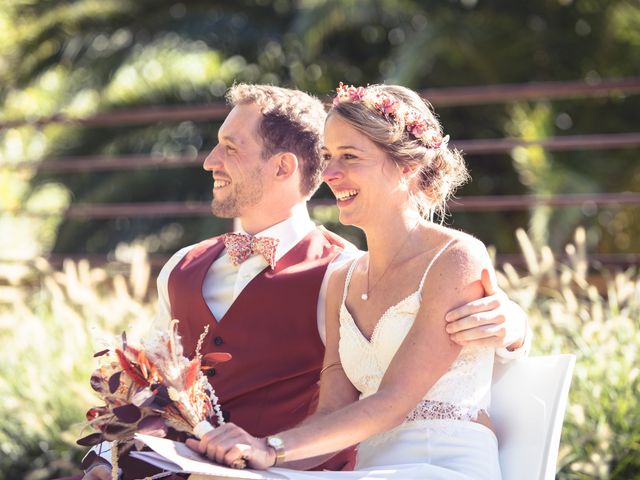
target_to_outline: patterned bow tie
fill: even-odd
[[[238,265],[242,263],[253,255],[258,254],[262,255],[272,269],[275,268],[275,258],[276,248],[280,240],[269,237],[255,237],[251,235],[240,233],[228,233],[223,235],[223,242],[234,265]]]

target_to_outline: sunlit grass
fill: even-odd
[[[535,335],[532,354],[573,353],[577,355],[577,359],[562,436],[558,466],[560,479],[630,479],[640,477],[640,409],[637,398],[640,389],[638,357],[640,346],[640,277],[636,267],[617,272],[595,272],[589,269],[589,261],[586,251],[584,230],[578,229],[575,236],[575,242],[566,248],[568,263],[557,263],[547,246],[536,252],[523,231],[517,233],[527,264],[527,273],[521,274],[507,264],[499,275],[503,288],[528,311]]]
[[[17,287],[5,285],[0,289],[0,343],[4,358],[0,367],[0,479],[47,479],[78,468],[80,450],[73,445],[84,427],[83,421],[86,410],[96,403],[88,384],[88,378],[96,365],[92,354],[115,335],[125,329],[133,335],[147,328],[154,316],[153,303],[146,299],[149,283],[149,266],[142,249],[130,248],[120,254],[127,257],[128,268],[120,273],[92,267],[86,262],[66,262],[61,271],[53,271],[45,261],[38,262],[28,284]]]
[[[125,329],[131,334],[142,333],[154,316],[154,293],[151,270],[142,247],[122,247],[116,254],[126,267],[118,270],[92,267],[86,262],[67,262],[59,272],[44,261],[37,263],[18,286],[0,280],[0,348],[4,355],[0,372],[0,480],[22,478],[34,480],[74,472],[82,452],[73,443],[81,434],[85,410],[95,403],[87,380],[96,363],[91,355],[107,340]],[[527,265],[525,273],[507,265],[499,271],[499,279],[504,289],[528,311],[534,333],[533,354],[575,353],[578,357],[565,420],[558,464],[560,479],[636,479],[640,473],[640,408],[637,401],[639,386],[638,349],[640,345],[640,278],[636,269],[613,273],[597,272],[589,267],[584,231],[578,229],[574,243],[566,248],[568,260],[563,263],[556,261],[548,247],[535,249],[523,231],[517,234]]]

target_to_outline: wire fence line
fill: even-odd
[[[604,79],[597,81],[534,82],[525,84],[511,84],[425,89],[419,92],[437,107],[450,107],[489,104],[501,104],[515,101],[549,99],[567,99],[631,95],[640,93],[640,77],[619,79]],[[86,117],[76,117],[60,114],[43,117],[8,119],[0,121],[0,130],[24,125],[42,126],[53,123],[63,123],[94,127],[128,126],[161,122],[221,120],[226,116],[230,109],[228,105],[220,102],[214,103],[184,106],[157,106],[105,112]]]
[[[114,255],[98,254],[49,254],[43,257],[51,266],[60,267],[68,260],[76,262],[87,260],[91,265],[98,266],[103,266],[109,264],[120,264],[124,267],[126,263],[118,260]],[[593,253],[588,255],[591,263],[596,266],[609,266],[626,267],[630,265],[636,265],[640,264],[640,254],[636,253],[610,254],[603,254]],[[495,258],[496,264],[501,266],[508,263],[517,267],[525,266],[526,262],[522,254],[497,254]],[[149,254],[147,259],[151,267],[157,270],[161,269],[171,257],[171,255],[157,254]],[[28,264],[35,265],[39,263],[41,259],[26,259],[6,258],[0,257],[0,263],[13,264]],[[570,263],[570,257],[566,255],[558,255],[557,260],[567,263]]]
[[[542,206],[561,207],[577,207],[591,209],[601,207],[617,207],[640,204],[640,193],[624,192],[620,193],[576,194],[542,196],[532,195],[470,196],[457,198],[449,202],[448,207],[451,211],[518,211]],[[67,219],[84,219],[88,218],[105,219],[124,217],[197,217],[211,215],[211,202],[149,202],[93,204],[72,204],[61,214]],[[60,212],[37,211],[16,209],[12,211],[5,210],[13,214],[27,217],[42,218],[60,214]],[[310,208],[322,206],[335,207],[335,199],[312,199],[309,203]]]
[[[0,167],[14,170],[27,169],[35,169],[48,172],[84,172],[88,171],[125,170],[148,168],[181,168],[197,166],[201,166],[207,153],[193,154],[160,155],[148,154],[105,156],[104,155],[51,158],[44,161],[8,162],[0,163]],[[467,155],[484,155],[507,154],[517,147],[530,147],[539,146],[548,151],[592,151],[635,148],[640,146],[640,133],[630,133],[581,135],[571,135],[528,141],[520,139],[504,138],[468,140],[463,140],[452,142],[452,146],[462,151]]]
[[[595,82],[572,81],[425,89],[420,93],[438,107],[453,107],[469,105],[496,104],[527,100],[593,98],[629,96],[640,93],[640,77],[621,79],[608,79]],[[106,127],[142,125],[163,122],[200,121],[222,121],[231,108],[222,102],[203,105],[159,106],[105,112],[83,118],[74,118],[62,114],[36,118],[11,119],[0,121],[0,129],[14,128],[25,125],[40,127],[50,124],[66,124],[90,127]],[[104,155],[52,158],[37,161],[9,162],[0,163],[0,169],[34,169],[45,172],[123,171],[147,168],[189,168],[200,166],[206,157],[206,153],[177,153],[173,155],[135,154],[111,156]],[[469,156],[508,154],[515,148],[537,146],[549,151],[592,151],[637,148],[640,144],[640,132],[560,136],[531,141],[510,138],[477,139],[461,140],[451,144]],[[525,195],[471,196],[458,198],[448,204],[451,211],[471,211],[524,210],[540,206],[563,207],[579,207],[589,211],[599,207],[616,207],[640,205],[640,194],[632,192],[542,196]],[[122,217],[197,217],[211,215],[210,202],[139,202],[141,203],[73,204],[61,215],[69,219],[108,219]],[[31,217],[60,216],[60,212],[13,210],[3,209],[6,213]],[[310,207],[336,205],[332,199],[312,199]],[[639,258],[640,253],[616,257],[620,262]]]

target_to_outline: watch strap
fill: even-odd
[[[266,437],[266,442],[268,446],[274,449],[276,455],[276,459],[274,465],[275,466],[284,462],[285,460],[285,449],[283,440],[278,436],[274,435]]]

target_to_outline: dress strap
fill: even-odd
[[[342,299],[342,306],[345,303],[348,291],[348,287],[350,283],[353,272],[358,261],[363,255],[353,260],[348,270],[345,280]]]
[[[451,245],[458,239],[452,238],[442,247],[430,261],[420,282],[418,292],[422,291],[425,280],[431,268],[437,260],[449,247]]]

